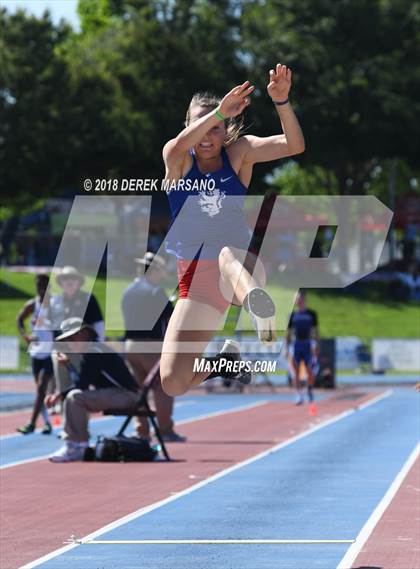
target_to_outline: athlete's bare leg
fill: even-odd
[[[35,426],[38,417],[41,412],[43,407],[49,381],[50,381],[51,377],[45,370],[41,370],[36,378],[36,383],[37,391],[30,422]]]
[[[315,384],[315,377],[312,369],[310,365],[306,365],[307,379],[307,387],[308,399],[310,403],[313,403],[314,398],[313,393],[313,388]]]
[[[300,392],[300,366],[293,358],[292,363],[292,364],[294,372],[294,379],[295,387],[298,393]]]
[[[182,395],[191,388],[200,384],[210,375],[206,372],[194,372],[194,359],[201,357],[205,349],[222,322],[223,315],[215,307],[190,299],[179,299],[170,320],[163,344],[160,368],[162,385],[166,394],[173,396]],[[228,302],[242,305],[244,299],[250,290],[256,287],[264,286],[266,281],[265,271],[261,261],[257,260],[255,256],[244,251],[230,247],[224,247],[219,256],[219,264],[221,276],[219,283],[221,292]],[[197,330],[197,323],[201,324],[202,329]],[[191,351],[187,348],[191,344]]]
[[[258,287],[264,287],[266,283],[266,275],[264,267],[261,261],[254,255],[245,251],[232,247],[224,247],[221,251],[219,257],[219,265],[221,276],[219,284],[221,293],[228,301],[234,304],[242,305],[245,298],[251,289]]]
[[[223,315],[216,309],[209,305],[189,299],[179,299],[169,322],[164,341],[161,357],[160,372],[163,389],[168,395],[175,396],[182,395],[191,388],[200,384],[210,375],[205,372],[194,372],[194,359],[201,357],[208,344],[221,324]],[[197,324],[202,323],[203,330],[197,330]]]
[[[308,385],[309,387],[313,387],[315,382],[315,378],[312,370],[310,366],[305,366],[306,368],[307,377]]]
[[[303,400],[301,392],[301,369],[300,362],[297,362],[293,357],[292,362],[292,364],[294,372],[294,380],[296,392],[296,405],[301,405],[303,402]]]
[[[261,341],[266,344],[272,344],[276,339],[275,306],[269,294],[264,289],[266,278],[264,268],[260,260],[254,255],[232,247],[223,247],[219,257],[219,264],[221,276],[219,285],[222,294],[230,303],[243,305],[248,313]]]

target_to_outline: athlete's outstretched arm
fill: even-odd
[[[303,152],[305,148],[305,144],[303,134],[296,116],[288,99],[289,93],[291,87],[292,71],[284,65],[278,64],[275,70],[270,70],[269,77],[269,83],[267,87],[268,94],[274,103],[285,103],[275,105],[282,126],[283,134],[266,137],[259,137],[248,135],[245,136],[247,148],[244,160],[250,163],[266,162],[298,154]]]
[[[233,88],[230,92],[225,95],[218,108],[201,117],[189,125],[179,133],[177,137],[169,141],[164,147],[163,152],[163,156],[167,169],[184,159],[185,153],[202,139],[210,129],[218,125],[221,119],[216,116],[216,111],[219,110],[223,117],[227,118],[239,115],[250,102],[248,95],[254,90],[254,87],[249,85],[249,81],[246,82]]]
[[[34,313],[35,307],[35,299],[30,299],[32,300],[27,301],[19,313],[16,320],[17,327],[20,334],[27,344],[29,345],[31,339],[31,335],[27,333],[25,326],[25,321],[28,317]]]

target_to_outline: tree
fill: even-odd
[[[2,166],[2,173],[0,180],[2,195],[11,197],[15,208],[19,209],[21,202],[26,202],[49,191],[61,182],[59,169],[50,165],[60,165],[66,157],[65,141],[61,137],[56,123],[60,123],[62,101],[66,98],[66,73],[62,63],[56,55],[56,49],[70,33],[70,29],[64,24],[54,26],[47,12],[41,19],[26,15],[22,10],[10,16],[4,9],[0,9],[0,160]]]
[[[164,173],[161,151],[165,142],[177,134],[182,127],[187,107],[194,92],[200,90],[210,90],[222,95],[241,79],[241,65],[236,58],[237,39],[234,33],[236,17],[230,10],[228,1],[220,0],[211,4],[202,1],[188,2],[183,0],[155,2],[142,0],[96,0],[92,4],[81,2],[79,11],[83,12],[82,34],[69,39],[62,52],[70,70],[73,98],[83,104],[83,121],[80,116],[76,121],[80,134],[80,147],[87,155],[79,157],[79,177],[107,176],[111,174],[122,177],[159,177]],[[96,146],[90,143],[88,131],[94,134],[102,120],[101,115],[107,117],[104,125],[110,132],[101,134]],[[95,100],[95,95],[102,96],[104,91],[108,91],[109,99]],[[93,90],[93,100],[85,98],[85,91]],[[228,15],[225,19],[220,18],[221,13]],[[85,3],[90,9],[84,11]]]
[[[416,117],[420,111],[420,74],[417,62],[420,58],[420,3],[407,0],[336,0],[303,0],[297,3],[292,0],[266,0],[263,11],[260,2],[245,2],[242,20],[242,42],[250,69],[258,78],[258,83],[263,83],[263,74],[278,61],[287,63],[294,71],[294,83],[292,95],[306,137],[306,150],[301,162],[305,168],[321,167],[333,193],[359,195],[365,192],[379,165],[392,158],[399,158],[414,166],[420,151]],[[261,130],[267,131],[273,115],[267,110],[265,93],[255,99],[255,108]]]
[[[201,1],[103,0],[81,1],[79,7],[82,29],[79,34],[64,26],[54,26],[48,14],[39,20],[22,12],[12,16],[3,10],[1,16],[3,50],[1,76],[1,160],[7,173],[1,182],[23,200],[29,201],[33,195],[57,195],[67,188],[80,189],[83,178],[110,177],[160,177],[164,173],[161,152],[164,143],[181,129],[187,107],[193,93],[198,90],[210,90],[222,95],[242,78],[236,55],[238,39],[235,35],[237,17],[228,0],[219,0],[211,4]]]
[[[285,61],[294,70],[293,100],[296,104],[304,129],[307,147],[303,160],[305,164],[320,165],[336,173],[341,193],[359,193],[363,191],[363,183],[369,178],[380,158],[400,157],[414,164],[420,152],[420,147],[415,118],[420,112],[420,73],[416,64],[420,57],[420,3],[407,0],[395,2],[384,0],[341,0],[334,2],[327,0],[303,0],[298,3],[288,0],[267,0],[263,13],[259,2],[247,2],[244,7],[242,32],[243,44],[249,59],[249,68],[260,77],[277,61]],[[271,119],[262,96],[255,101],[258,112],[262,116],[261,125],[266,128]]]

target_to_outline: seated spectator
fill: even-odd
[[[68,462],[82,460],[89,441],[88,422],[90,413],[114,409],[131,408],[135,406],[139,398],[137,386],[123,359],[105,344],[95,342],[94,347],[90,347],[87,343],[97,340],[97,334],[94,328],[79,318],[68,318],[61,326],[63,333],[57,337],[56,341],[66,340],[68,351],[72,354],[76,353],[80,355],[80,368],[78,372],[70,362],[70,358],[65,353],[57,353],[59,364],[67,367],[73,383],[65,390],[46,397],[46,404],[50,406],[55,405],[58,401],[63,400],[63,437],[65,441],[65,445],[49,457],[52,462]]]

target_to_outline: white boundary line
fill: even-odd
[[[333,424],[357,412],[359,408],[354,408],[346,411],[319,424],[264,451],[230,467],[176,494],[133,512],[89,534],[81,539],[83,541],[92,540],[99,536],[104,534],[159,508],[191,493],[227,475],[253,463],[298,441],[323,428]],[[75,543],[65,546],[21,567],[21,569],[31,569],[40,565],[76,547]],[[369,402],[373,404],[391,395],[393,390],[390,390]]]
[[[354,539],[188,539],[182,540],[180,539],[168,540],[100,540],[84,541],[75,539],[68,542],[80,545],[125,545],[129,544],[142,545],[218,545],[235,544],[239,545],[248,544],[267,544],[276,545],[299,544],[333,544],[354,543]]]
[[[50,456],[51,453],[35,457],[29,459],[25,459],[4,465],[0,465],[0,472],[1,472],[12,467],[19,466],[25,464],[29,464],[35,462],[41,461],[46,459]]]
[[[359,405],[356,406],[358,410],[362,410],[379,401],[388,397],[393,393],[393,389],[388,389],[388,390],[374,398],[369,400],[363,404]]]
[[[234,408],[227,409],[220,411],[212,412],[207,414],[189,418],[176,422],[177,425],[185,424],[219,416],[246,410],[261,406],[270,402],[267,400],[260,401]],[[9,463],[4,465],[0,465],[0,471],[13,467],[46,459],[50,456],[51,453],[44,455]],[[105,417],[102,417],[92,420],[98,422],[106,420],[110,420],[114,417],[109,416]],[[0,440],[0,449],[1,447],[1,443],[4,438]],[[14,436],[14,434],[10,436]]]
[[[420,449],[420,444],[417,444],[381,500],[359,533],[354,544],[350,546],[342,560],[340,562],[336,569],[347,569],[351,568],[358,555],[367,541],[374,529],[386,510],[399,489],[405,478],[419,455]]]

